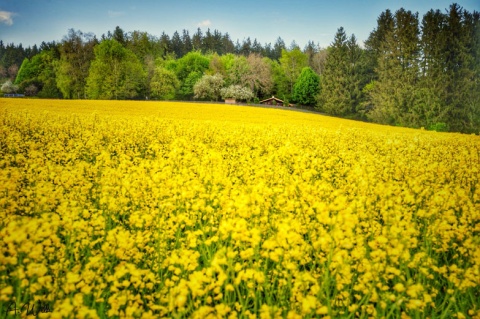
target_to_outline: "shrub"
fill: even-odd
[[[428,130],[430,130],[440,132],[447,132],[449,131],[449,127],[447,123],[442,122],[438,122],[438,123],[431,124],[428,128]]]
[[[16,93],[19,87],[18,86],[18,85],[13,84],[11,80],[7,80],[1,87],[1,91],[6,94],[15,93]]]
[[[193,88],[195,94],[195,98],[215,100],[216,101],[218,100],[221,94],[221,89],[224,84],[224,80],[222,74],[217,74],[213,75],[205,75],[196,82]]]
[[[249,88],[243,87],[239,85],[231,85],[231,86],[224,88],[220,89],[220,93],[223,99],[248,100],[247,101],[253,99],[254,95],[252,91]]]

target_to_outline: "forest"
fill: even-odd
[[[396,11],[386,10],[377,17],[377,25],[364,43],[360,43],[355,36],[340,26],[326,49],[310,41],[302,48],[293,41],[288,47],[280,36],[275,43],[262,44],[250,38],[234,41],[228,33],[199,29],[192,35],[186,30],[157,36],[141,31],[126,32],[119,26],[98,38],[93,34],[71,28],[60,42],[51,42],[26,48],[19,44],[0,42],[0,76],[1,94],[22,94],[27,97],[77,99],[121,99],[203,101],[219,101],[228,98],[255,103],[272,96],[282,99],[285,103],[313,107],[324,114],[385,124],[433,130],[472,133],[480,133],[480,15],[478,11],[470,12],[455,3],[445,10],[432,9],[421,17],[416,13],[403,8]]]

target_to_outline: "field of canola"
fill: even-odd
[[[370,318],[480,318],[480,136],[441,133],[381,126],[298,112],[250,107],[181,103],[0,99],[0,317],[14,318]]]

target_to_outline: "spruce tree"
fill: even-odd
[[[189,34],[189,31],[184,29],[182,32],[182,42],[183,48],[182,50],[185,55],[193,50],[193,48],[192,40]]]
[[[365,83],[365,75],[362,70],[362,52],[357,43],[354,35],[348,38],[342,26],[337,32],[334,41],[328,51],[321,79],[321,92],[319,102],[319,108],[328,114],[345,116],[355,114],[360,104],[362,97],[361,89]]]
[[[175,55],[176,58],[181,58],[186,52],[183,51],[183,44],[179,34],[176,30],[172,36],[171,43],[172,50]]]
[[[386,11],[381,13],[377,20],[377,28],[370,33],[369,38],[365,42],[366,51],[366,55],[368,66],[372,79],[372,81],[377,79],[376,69],[378,68],[378,62],[380,57],[384,54],[387,49],[385,46],[387,37],[393,31],[394,27],[394,19],[393,15],[390,10],[387,9]]]
[[[414,111],[417,115],[421,126],[432,129],[441,126],[446,127],[448,120],[448,111],[446,103],[446,91],[447,77],[445,71],[445,58],[446,34],[445,30],[446,22],[446,16],[439,10],[431,10],[423,16],[421,27],[421,43],[420,41],[421,57],[420,64],[421,78],[417,90],[416,105],[414,105]]]
[[[415,91],[418,80],[419,72],[419,31],[418,14],[407,11],[402,8],[395,13],[393,30],[387,31],[384,44],[380,46],[381,50],[378,52],[376,73],[378,78],[370,92],[370,100],[373,108],[367,115],[372,119],[381,123],[401,125],[411,125],[416,116],[410,112],[415,102]],[[413,123],[414,127],[418,123]]]
[[[452,4],[446,17],[446,25],[445,66],[447,82],[446,85],[446,104],[448,109],[448,113],[450,129],[455,131],[470,132],[478,131],[479,115],[479,79],[478,66],[475,65],[478,60],[478,31],[479,25],[478,13],[475,14],[477,19],[471,14],[462,9],[458,4]]]

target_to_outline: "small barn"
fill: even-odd
[[[278,105],[282,106],[284,105],[284,101],[280,99],[275,97],[276,96],[271,96],[273,97],[260,101],[260,104],[269,105]],[[293,104],[288,104],[289,107],[293,106]]]

